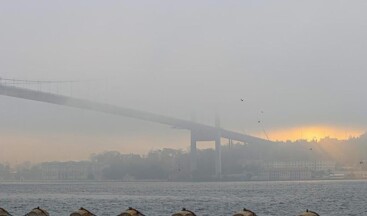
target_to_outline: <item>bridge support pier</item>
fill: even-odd
[[[218,134],[215,139],[215,172],[216,178],[220,180],[221,178],[222,172],[222,168],[221,151],[221,138],[220,134]]]
[[[190,169],[192,175],[197,168],[197,141],[192,131],[191,132],[191,138],[190,155]]]
[[[190,171],[193,178],[195,173],[197,169],[197,142],[200,141],[214,141],[215,143],[215,175],[216,179],[220,180],[222,176],[222,172],[221,147],[221,133],[219,132],[211,133],[204,135],[202,134],[204,133],[199,133],[199,135],[197,131],[191,131],[191,135],[190,156]]]

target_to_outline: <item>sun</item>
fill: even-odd
[[[277,141],[286,141],[288,140],[293,141],[302,139],[310,141],[313,140],[319,140],[326,137],[336,138],[341,140],[359,136],[364,132],[362,129],[350,128],[347,129],[339,127],[326,125],[318,125],[314,126],[302,126],[290,128],[285,128],[266,131],[270,140]],[[256,134],[261,137],[264,137],[265,135],[259,132]]]

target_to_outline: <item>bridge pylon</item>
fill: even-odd
[[[195,137],[195,135],[191,130],[191,138],[190,155],[190,171],[192,175],[197,169],[197,141]]]
[[[192,177],[194,177],[194,175],[197,169],[197,165],[198,161],[197,156],[197,142],[200,141],[214,141],[215,143],[215,175],[216,179],[220,180],[221,179],[222,171],[221,148],[221,134],[219,128],[218,130],[204,131],[199,131],[191,130],[191,135],[190,156],[190,169]]]
[[[222,167],[221,150],[221,136],[219,130],[215,138],[215,174],[216,178],[220,180],[222,176]]]

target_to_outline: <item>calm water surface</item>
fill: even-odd
[[[236,211],[245,207],[254,211],[260,216],[278,216],[296,215],[308,208],[318,212],[322,215],[367,215],[367,181],[311,181],[307,182],[265,182],[185,183],[157,182],[129,183],[125,182],[121,183],[38,183],[0,183],[0,206],[6,209],[15,216],[23,215],[35,207],[39,206],[49,211],[50,215],[68,216],[73,211],[83,207],[88,209],[97,215],[117,215],[130,206],[137,208],[148,216],[168,216],[184,207],[190,209],[199,215],[231,215]]]

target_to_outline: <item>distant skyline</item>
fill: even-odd
[[[220,115],[222,128],[263,137],[265,131],[271,140],[280,140],[329,136],[343,139],[364,133],[367,127],[365,94],[366,90],[367,20],[367,2],[362,0],[350,1],[290,1],[255,0],[235,1],[100,1],[54,1],[25,2],[17,1],[1,1],[0,6],[0,77],[7,78],[42,80],[82,80],[81,84],[76,84],[70,92],[76,96],[189,120],[194,116],[198,122],[214,125],[216,115]],[[165,126],[130,119],[0,96],[0,161],[40,161],[44,158],[74,160],[87,158],[90,153],[110,150],[143,153],[155,148],[169,147],[189,149],[189,132],[169,128]],[[60,87],[67,91],[69,87]]]

